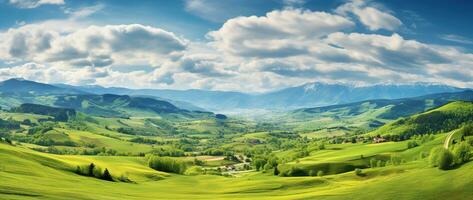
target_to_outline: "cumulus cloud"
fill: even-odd
[[[61,82],[75,84],[98,84],[108,86],[120,86],[140,88],[178,88],[182,89],[197,88],[219,90],[234,90],[258,92],[315,81],[330,82],[346,82],[367,84],[385,82],[405,82],[424,81],[441,82],[461,87],[473,86],[473,55],[455,47],[430,44],[417,41],[394,32],[403,23],[379,5],[370,2],[350,1],[332,12],[325,12],[296,9],[290,6],[280,10],[274,10],[262,16],[246,16],[236,17],[225,21],[219,29],[208,32],[206,41],[189,41],[171,32],[159,28],[137,24],[120,25],[90,26],[79,23],[81,16],[87,16],[101,9],[101,6],[72,11],[67,11],[72,20],[66,21],[49,21],[36,24],[26,24],[0,33],[0,60],[11,66],[0,69],[0,78],[11,77],[18,77],[45,82]],[[367,26],[368,30],[393,30],[390,34],[360,33],[353,32],[356,22]],[[443,38],[454,40],[459,38],[450,36]],[[205,0],[187,2],[199,3]]]
[[[336,13],[343,15],[354,14],[360,21],[364,25],[370,30],[374,31],[382,29],[393,31],[402,25],[402,22],[397,18],[384,10],[383,11],[377,8],[367,5],[369,1],[361,0],[354,0],[342,5],[336,9]]]
[[[143,57],[147,57],[151,61],[172,55],[173,54],[185,50],[187,45],[187,41],[170,32],[157,28],[135,24],[121,25],[92,26],[65,33],[45,29],[40,26],[26,26],[15,29],[10,29],[4,33],[0,33],[0,58],[5,60],[43,62],[63,62],[77,66],[83,65],[100,67],[109,65],[118,60],[123,60],[132,61],[136,59],[143,61]]]
[[[61,5],[65,4],[64,0],[9,0],[9,2],[10,4],[19,8],[29,9],[39,7],[39,6],[48,4],[53,5]]]
[[[215,47],[226,53],[246,57],[284,57],[307,54],[309,46],[317,46],[317,43],[310,43],[313,41],[333,32],[353,27],[354,23],[343,17],[324,12],[313,12],[308,10],[294,9],[288,9],[284,10],[277,10],[267,13],[266,16],[259,17],[255,16],[245,17],[239,17],[226,21],[219,30],[210,32],[207,36],[214,40]]]
[[[344,49],[346,54],[352,58],[352,62],[359,62],[372,65],[379,65],[393,69],[407,71],[416,71],[416,69],[422,69],[426,64],[433,63],[445,63],[450,62],[449,57],[442,54],[440,50],[432,46],[421,43],[414,40],[407,40],[397,34],[393,34],[389,36],[374,34],[369,34],[351,33],[349,34],[337,32],[329,35],[326,39],[328,43]]]
[[[22,65],[12,67],[2,68],[0,70],[0,79],[15,78],[20,77],[25,79],[43,82],[54,83],[66,83],[82,85],[95,83],[95,80],[109,76],[107,69],[100,69],[91,67],[79,68],[56,67],[35,63],[27,63]]]

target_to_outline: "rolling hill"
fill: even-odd
[[[108,94],[94,94],[73,88],[67,88],[20,79],[10,79],[0,83],[0,106],[7,109],[16,108],[22,108],[22,105],[31,105],[35,104],[55,107],[70,108],[78,111],[97,116],[112,117],[149,116],[155,116],[174,115],[175,117],[194,118],[213,116],[211,112],[200,111],[201,109],[188,103],[182,102],[178,104],[193,110],[182,109],[167,101],[155,97],[145,96],[135,96]]]
[[[23,79],[8,79],[0,83],[0,93],[3,95],[25,95],[29,96],[36,95],[46,95],[69,94],[83,94],[88,93],[83,91],[71,88],[64,88],[58,87],[48,84],[40,83]]]
[[[457,102],[452,102],[440,107],[415,115],[399,119],[391,123],[385,125],[370,133],[370,135],[395,135],[404,138],[408,138],[414,135],[421,134],[431,134],[448,132],[459,128],[464,124],[473,122],[473,102],[455,101]]]
[[[388,99],[370,100],[352,103],[320,107],[298,109],[296,110],[277,115],[269,119],[269,121],[275,121],[278,123],[304,130],[311,130],[323,128],[334,128],[339,127],[348,128],[352,126],[361,127],[369,130],[383,125],[400,117],[405,117],[426,111],[446,104],[453,101],[473,101],[473,91],[467,90],[459,92],[434,94],[411,98],[395,99],[390,100]]]

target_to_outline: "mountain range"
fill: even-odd
[[[196,106],[194,109],[200,108],[211,111],[222,112],[241,109],[267,109],[284,110],[341,104],[356,102],[373,99],[392,99],[407,98],[438,93],[453,92],[458,92],[466,89],[439,84],[425,83],[399,84],[381,84],[362,87],[344,84],[310,83],[302,85],[260,94],[253,94],[230,91],[213,91],[192,89],[188,90],[146,89],[133,89],[114,87],[109,88],[95,85],[91,86],[74,86],[61,84],[56,86],[74,91],[77,90],[95,94],[102,94],[141,95],[157,97],[178,102],[186,102]]]

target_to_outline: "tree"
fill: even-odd
[[[279,172],[277,164],[274,168],[274,175],[277,175],[275,176],[279,175],[280,172]]]
[[[462,142],[456,145],[455,146],[453,153],[455,158],[455,163],[457,164],[461,164],[469,161],[470,157],[470,153],[471,147],[466,142]]]
[[[255,159],[253,162],[256,170],[259,171],[262,167],[263,169],[263,167],[266,163],[266,161],[262,159]]]
[[[92,163],[91,163],[88,168],[88,175],[90,176],[94,176],[94,171],[95,165]]]
[[[313,169],[309,171],[309,176],[316,176],[317,174],[316,170]]]
[[[371,158],[370,161],[370,166],[371,168],[375,168],[377,166],[376,163],[377,162],[375,158]]]
[[[438,158],[438,165],[439,169],[446,170],[446,169],[450,169],[454,163],[454,157],[452,153],[448,149],[444,149],[444,151],[442,151]]]
[[[107,168],[105,168],[105,171],[104,171],[102,176],[101,179],[109,181],[114,181],[113,178],[109,172]]]
[[[378,160],[376,164],[377,167],[383,167],[384,165],[382,160]]]
[[[321,177],[324,176],[324,172],[321,170],[317,172],[317,176]]]
[[[452,167],[454,163],[454,157],[450,150],[444,148],[440,146],[431,150],[431,152],[429,158],[431,165],[440,169],[444,170],[448,169]]]

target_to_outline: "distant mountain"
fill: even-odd
[[[95,85],[83,86],[75,86],[64,84],[55,84],[55,86],[67,89],[73,90],[77,90],[82,91],[93,94],[113,94],[126,95],[139,96],[159,99],[157,100],[167,101],[180,108],[191,111],[207,111],[206,109],[195,105],[189,102],[172,99],[166,98],[156,95],[156,92],[153,90],[142,89],[136,90],[126,88],[114,87],[107,88],[105,87]],[[168,91],[172,92],[174,90],[155,90],[158,91]]]
[[[99,94],[97,95],[108,94],[151,97],[161,100],[169,102],[180,108],[188,110],[207,111],[205,110],[218,111],[227,111],[243,109],[272,109],[285,110],[301,108],[342,104],[367,100],[372,99],[395,99],[419,96],[438,93],[463,91],[464,89],[438,84],[425,83],[403,84],[383,84],[359,87],[351,85],[341,84],[310,83],[295,87],[286,88],[281,90],[259,94],[250,94],[238,92],[220,91],[194,90],[140,89],[132,89],[116,87],[88,86],[74,86],[62,84],[51,85],[20,79],[10,79],[0,83],[0,94],[7,98],[13,94],[24,98],[30,96],[43,95]],[[0,99],[0,106],[4,104]]]
[[[238,92],[197,90],[172,90],[150,89],[130,89],[113,87],[109,88],[98,86],[67,86],[63,85],[58,87],[70,88],[97,94],[105,94],[107,93],[133,95],[145,95],[158,97],[175,101],[188,102],[211,111],[220,111],[242,109],[283,109],[283,110],[300,108],[341,104],[355,102],[372,99],[395,99],[419,96],[437,93],[464,91],[463,89],[444,85],[427,83],[403,84],[383,84],[360,87],[350,85],[340,84],[310,83],[299,86],[287,88],[281,90],[260,94],[249,94]]]
[[[288,88],[282,90],[261,95],[259,104],[263,105],[264,104],[279,107],[286,107],[293,108],[308,107],[330,105],[349,103],[373,99],[395,99],[420,96],[429,94],[462,91],[462,89],[444,85],[424,83],[406,84],[384,84],[360,87],[348,85],[340,84],[309,83],[301,86]]]
[[[42,83],[35,82],[22,79],[8,79],[0,83],[0,94],[21,95],[43,95],[66,94],[82,94],[86,93],[86,92],[72,88],[64,88]]]
[[[0,83],[0,107],[7,109],[13,109],[16,111],[33,110],[49,111],[53,109],[41,109],[47,107],[71,108],[81,112],[98,116],[111,117],[148,116],[173,116],[178,118],[215,117],[212,112],[206,112],[193,105],[183,102],[178,103],[186,108],[181,108],[168,101],[162,100],[158,97],[146,96],[137,96],[110,94],[93,94],[75,87],[66,85],[53,85],[20,79],[10,79]]]
[[[165,114],[186,114],[191,112],[189,111],[181,109],[168,102],[159,100],[153,98],[137,97],[133,97],[126,95],[105,94],[103,95],[77,95],[57,96],[53,106],[72,108],[85,113],[103,116],[124,117],[136,114],[142,115]]]

